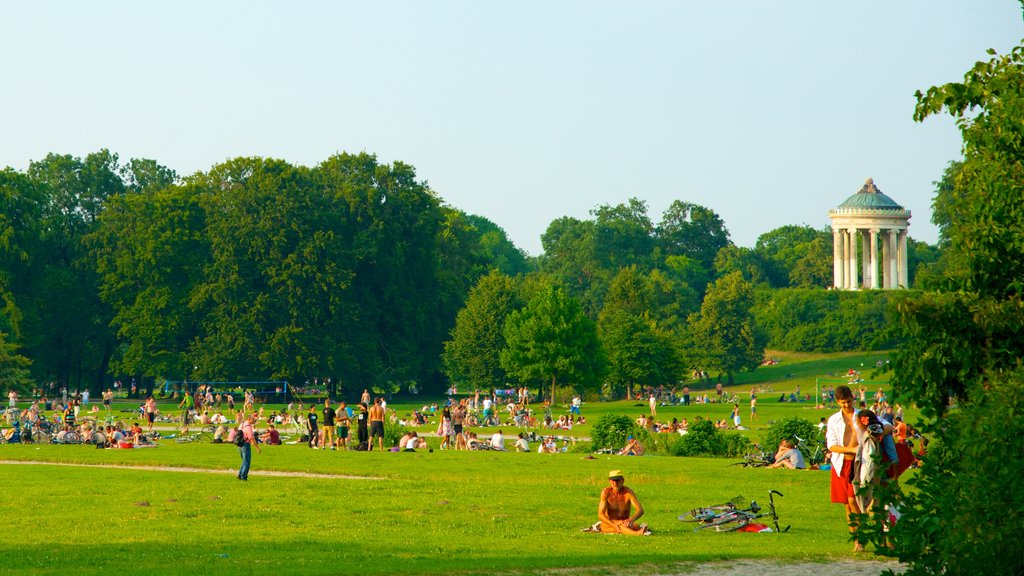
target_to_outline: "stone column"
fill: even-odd
[[[874,228],[869,230],[870,238],[870,268],[871,272],[870,285],[871,290],[880,288],[878,275],[879,271],[877,254],[878,250],[877,239],[878,239],[879,229]]]
[[[881,244],[881,264],[880,268],[881,280],[881,288],[886,289],[890,288],[891,279],[889,275],[890,271],[888,263],[889,261],[889,252],[888,231],[884,230],[880,230],[880,236],[879,240]]]
[[[857,242],[858,234],[857,229],[851,228],[849,231],[850,242],[849,283],[849,289],[854,290],[859,289],[859,277],[857,247]]]
[[[842,256],[843,254],[842,237],[841,230],[833,228],[833,237],[834,283],[833,282],[834,288],[840,289],[843,288],[843,277],[842,270],[843,260]]]
[[[899,287],[898,264],[897,237],[897,229],[887,230],[888,234],[887,242],[889,245],[889,257],[886,264],[889,268],[889,284],[888,288],[892,289]]]
[[[870,281],[871,273],[869,267],[871,260],[870,255],[868,254],[870,242],[869,241],[869,231],[865,229],[861,229],[858,234],[862,251],[863,260],[861,267],[861,280],[859,287],[863,289],[867,289],[870,288]]]
[[[898,277],[899,279],[898,286],[904,288],[909,288],[908,265],[907,245],[908,231],[905,229],[899,231],[898,236]]]

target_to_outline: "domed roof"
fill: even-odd
[[[872,178],[868,178],[863,187],[855,194],[846,199],[839,207],[841,209],[845,208],[849,209],[896,210],[902,210],[904,208],[882,192],[875,186]]]

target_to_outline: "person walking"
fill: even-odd
[[[247,481],[251,463],[251,450],[254,445],[258,452],[263,453],[255,438],[253,426],[256,420],[256,414],[250,414],[241,424],[236,434],[241,436],[241,440],[236,440],[241,458],[241,465],[237,476],[238,480]]]

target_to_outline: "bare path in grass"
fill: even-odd
[[[136,465],[71,463],[39,461],[18,461],[0,460],[0,465],[37,465],[119,469],[177,472],[221,474],[237,475],[237,469],[210,469],[168,466]],[[291,471],[257,470],[250,470],[250,475],[257,476],[292,477],[348,480],[384,480],[384,478],[378,477],[315,473]]]

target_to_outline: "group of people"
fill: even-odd
[[[856,529],[856,515],[863,513],[878,513],[874,500],[874,489],[887,482],[895,482],[903,471],[914,463],[915,458],[906,443],[907,429],[900,416],[895,425],[869,409],[858,410],[856,400],[850,387],[843,385],[835,388],[835,397],[840,409],[828,419],[826,427],[826,443],[830,454],[831,474],[830,490],[832,502],[845,506],[851,533]],[[857,540],[855,544],[855,551],[863,550],[863,544]],[[883,468],[879,468],[878,462],[883,463]]]

